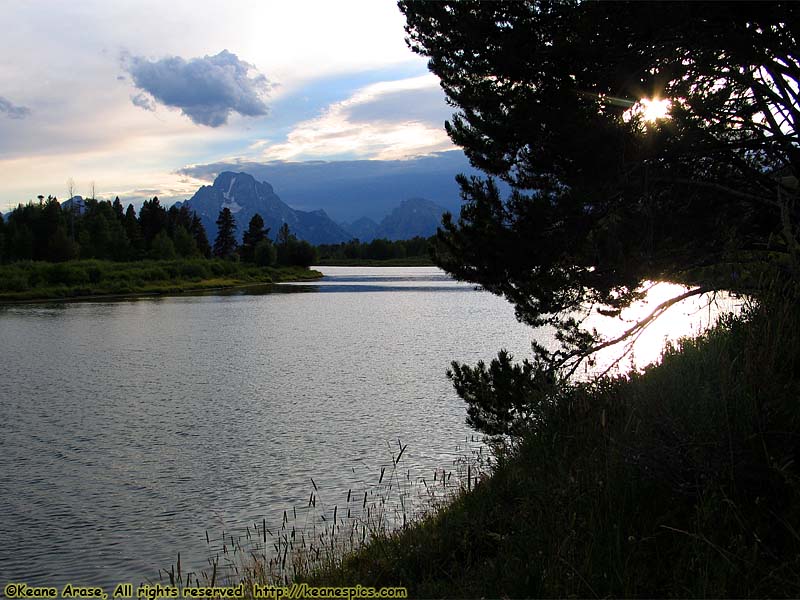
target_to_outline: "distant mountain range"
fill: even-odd
[[[441,222],[441,218],[446,209],[428,200],[421,198],[413,198],[404,201],[379,223],[365,217],[359,219],[350,224],[346,223],[341,224],[344,229],[363,242],[368,242],[374,239],[381,238],[392,240],[403,240],[412,238],[417,236],[426,237],[433,235]]]
[[[200,218],[206,230],[209,240],[214,240],[217,234],[216,219],[223,208],[229,208],[235,219],[238,239],[240,240],[252,217],[257,213],[261,215],[273,238],[284,223],[288,223],[291,233],[314,244],[343,242],[353,238],[350,234],[329,218],[323,210],[307,212],[292,209],[277,196],[269,183],[256,181],[251,175],[245,173],[223,172],[218,175],[211,186],[203,186],[184,204],[191,210],[195,211]]]
[[[237,227],[237,237],[240,239],[250,220],[257,213],[261,215],[270,231],[270,236],[274,238],[283,223],[288,223],[291,233],[313,244],[334,244],[357,238],[362,241],[370,241],[376,238],[387,238],[393,240],[408,239],[418,235],[427,237],[434,234],[445,209],[437,204],[421,198],[405,200],[379,223],[364,217],[349,223],[336,224],[324,210],[304,211],[293,209],[279,198],[269,183],[258,181],[249,174],[226,171],[219,174],[211,186],[203,186],[184,204],[199,215],[210,240],[216,239],[217,231],[216,220],[221,210],[226,207],[233,213]]]
[[[353,222],[365,216],[378,223],[402,201],[409,198],[422,197],[432,201],[457,214],[461,207],[460,189],[455,179],[457,174],[481,176],[459,148],[426,156],[393,160],[380,160],[288,161],[247,161],[225,162],[196,165],[179,170],[180,174],[199,179],[209,184],[223,171],[246,172],[260,181],[268,181],[282,200],[293,208],[306,211],[322,209],[336,222]],[[501,195],[506,196],[509,191],[500,180]]]

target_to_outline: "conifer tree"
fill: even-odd
[[[143,249],[143,239],[139,222],[136,217],[135,209],[132,204],[129,204],[126,210],[124,220],[124,226],[127,237],[130,243],[130,254],[129,258],[135,259],[141,256]]]
[[[211,254],[211,247],[209,243],[206,231],[200,219],[195,212],[194,214],[193,212],[191,224],[189,230],[194,238],[199,254],[206,258],[210,258]]]
[[[235,220],[229,208],[225,207],[220,212],[216,222],[218,229],[218,233],[214,243],[213,253],[215,257],[225,258],[229,258],[233,256],[237,246],[235,235]]]
[[[248,228],[243,235],[243,241],[240,250],[240,255],[243,261],[252,262],[255,260],[255,248],[261,242],[267,239],[269,228],[265,229],[263,219],[259,214],[255,214],[250,221]]]

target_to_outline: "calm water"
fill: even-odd
[[[252,522],[279,523],[284,509],[307,504],[312,478],[331,504],[352,488],[378,480],[380,468],[392,459],[387,445],[409,444],[403,459],[409,469],[429,476],[435,468],[450,468],[471,432],[464,424],[464,407],[443,375],[451,360],[490,359],[501,345],[523,354],[529,346],[527,331],[514,321],[512,308],[500,299],[450,280],[435,269],[329,269],[327,278],[313,286],[285,286],[284,292],[256,295],[204,296],[0,308],[0,424],[0,584],[13,580],[58,585],[68,581],[108,585],[127,580],[137,583],[172,565],[179,550],[185,570],[206,566],[205,530],[214,536]]]
[[[279,524],[284,510],[307,505],[313,479],[329,506],[342,500],[350,488],[361,490],[377,482],[381,466],[389,464],[398,439],[408,445],[403,464],[414,476],[430,476],[436,468],[451,469],[472,433],[464,424],[465,409],[443,374],[452,359],[468,362],[491,359],[502,346],[523,357],[529,350],[530,331],[516,322],[506,301],[451,280],[434,268],[323,268],[327,278],[314,285],[285,285],[270,293],[182,297],[109,302],[34,305],[0,308],[0,586],[11,580],[37,585],[136,583],[157,578],[158,568],[168,568],[180,550],[185,572],[207,566],[206,530],[213,538],[253,523]],[[688,332],[699,319],[690,310],[672,331]],[[650,346],[659,347],[664,338],[657,332]]]

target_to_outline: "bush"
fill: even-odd
[[[17,292],[24,291],[30,288],[27,276],[23,273],[19,272],[13,272],[0,278],[0,290],[4,291]]]
[[[185,278],[198,280],[201,279],[208,278],[210,275],[209,271],[204,264],[193,261],[194,262],[181,263],[179,270],[180,276]]]
[[[153,281],[164,280],[169,279],[168,273],[165,269],[158,267],[154,267],[146,270],[143,275],[147,281]]]
[[[89,276],[84,268],[73,264],[65,263],[51,264],[46,273],[46,281],[51,285],[79,285],[89,283]]]
[[[103,276],[102,270],[96,265],[91,265],[87,268],[87,272],[89,280],[92,284],[96,284],[100,282]]]

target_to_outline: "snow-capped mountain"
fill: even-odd
[[[209,240],[214,240],[217,233],[216,220],[221,210],[227,207],[233,215],[236,223],[238,240],[240,240],[252,217],[258,212],[264,220],[265,224],[270,230],[269,235],[274,239],[283,223],[288,223],[291,232],[299,238],[306,240],[313,244],[337,243],[349,240],[352,236],[333,221],[321,210],[307,212],[293,209],[280,200],[269,183],[258,181],[249,174],[226,171],[219,174],[211,186],[203,186],[184,204],[191,210],[195,211],[200,218],[206,230]]]

